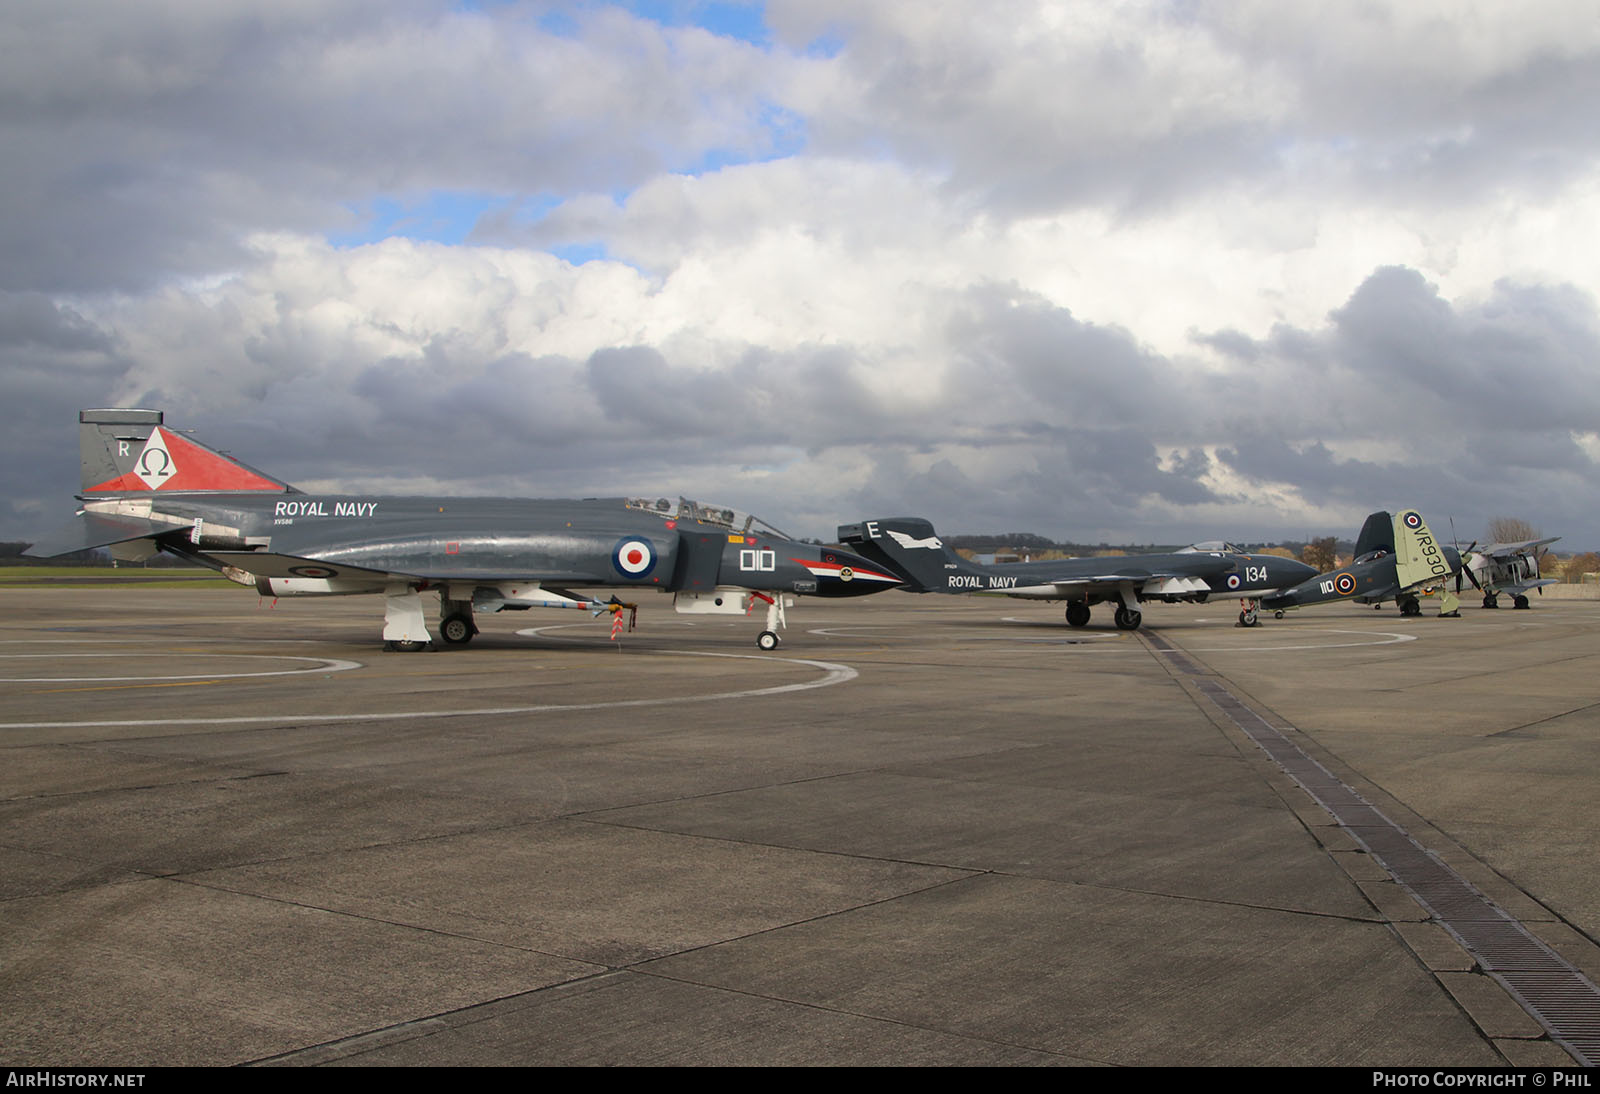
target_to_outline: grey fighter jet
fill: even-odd
[[[612,498],[572,500],[399,497],[307,494],[165,426],[161,410],[111,409],[81,411],[82,504],[75,522],[27,552],[45,557],[105,546],[117,559],[136,560],[164,552],[205,565],[267,596],[382,594],[386,608],[383,635],[386,650],[420,650],[432,643],[423,608],[422,592],[437,591],[440,601],[439,637],[449,644],[465,644],[477,633],[474,612],[546,607],[618,611],[616,592],[607,604],[571,590],[599,587],[631,595],[646,589],[672,593],[679,613],[746,615],[764,605],[766,623],[757,640],[764,651],[776,648],[792,593],[845,598],[898,587],[900,579],[867,560],[835,549],[797,542],[754,518],[685,500]]]
[[[1458,616],[1459,601],[1449,588],[1452,579],[1459,580],[1462,564],[1461,554],[1455,548],[1441,544],[1431,532],[1420,513],[1413,508],[1393,516],[1385,510],[1370,514],[1358,535],[1353,561],[1331,572],[1318,575],[1277,596],[1264,598],[1263,605],[1279,618],[1289,609],[1313,604],[1342,601],[1377,605],[1393,599],[1404,616],[1421,615],[1421,596],[1437,591],[1441,597],[1441,617]]]
[[[1241,598],[1240,624],[1256,626],[1259,597],[1296,585],[1317,571],[1291,558],[1246,554],[1226,544],[1200,544],[1176,553],[999,564],[984,567],[963,559],[939,540],[930,522],[920,518],[897,517],[863,521],[838,527],[839,540],[898,575],[910,591],[982,594],[1066,602],[1066,621],[1075,628],[1088,625],[1091,606],[1105,601],[1116,605],[1112,619],[1118,628],[1132,631],[1142,623],[1141,601],[1204,601],[1213,596]]]

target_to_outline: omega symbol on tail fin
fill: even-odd
[[[151,490],[159,489],[177,472],[172,456],[165,443],[163,432],[160,428],[154,428],[150,434],[136,464],[135,473]]]

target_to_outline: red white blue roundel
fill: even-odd
[[[1409,529],[1416,530],[1423,523],[1419,513],[1412,511],[1404,514],[1402,518],[1405,524]]]
[[[613,564],[621,574],[631,577],[643,577],[650,573],[656,563],[656,552],[649,541],[635,538],[625,538],[617,543],[613,551]]]
[[[1227,577],[1227,586],[1231,589],[1236,589],[1241,585],[1241,580],[1239,574],[1229,574]]]
[[[1341,594],[1347,595],[1355,590],[1356,582],[1352,574],[1346,573],[1341,573],[1335,577],[1335,589]]]
[[[337,575],[337,570],[331,567],[312,565],[290,566],[287,572],[297,577],[320,579],[332,578]]]

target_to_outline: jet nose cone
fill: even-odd
[[[1267,564],[1268,578],[1278,588],[1283,589],[1300,584],[1308,579],[1317,575],[1318,571],[1313,567],[1296,559],[1271,556]]]

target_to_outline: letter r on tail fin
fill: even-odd
[[[162,411],[134,409],[103,409],[80,411],[80,444],[83,495],[98,495],[154,492],[287,492],[292,488],[188,437],[164,428]]]

